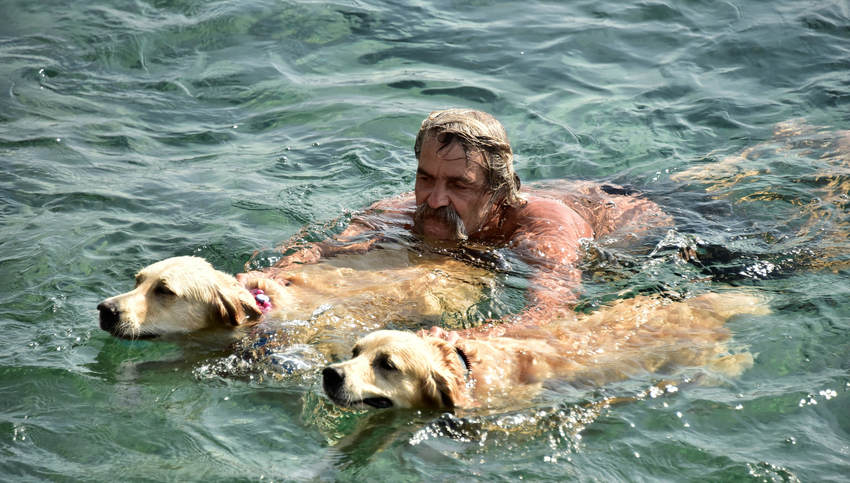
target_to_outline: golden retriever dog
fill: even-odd
[[[135,340],[170,336],[217,328],[234,328],[254,324],[263,313],[251,292],[237,284],[235,278],[216,270],[203,259],[189,256],[171,258],[151,265],[141,270],[135,277],[135,287],[132,291],[106,299],[97,306],[101,329],[118,338]]]
[[[577,314],[573,320],[560,320],[546,326],[510,330],[503,336],[476,335],[460,339],[453,345],[440,338],[400,331],[382,330],[367,335],[356,343],[350,360],[328,366],[323,371],[323,390],[336,405],[355,409],[378,408],[446,409],[496,406],[531,398],[542,390],[544,382],[554,379],[569,382],[599,385],[644,372],[673,371],[679,367],[708,365],[709,369],[734,377],[753,364],[750,353],[729,354],[725,343],[731,335],[723,323],[732,315],[767,313],[761,299],[741,293],[704,295],[680,303],[644,296],[618,302],[589,315]]]
[[[423,257],[400,250],[375,250],[358,256],[340,256],[321,264],[298,266],[283,275],[288,285],[261,276],[249,277],[245,288],[232,276],[216,270],[204,259],[190,256],[170,258],[144,268],[136,276],[135,287],[132,291],[109,298],[98,305],[100,328],[118,338],[131,340],[144,339],[197,340],[209,335],[234,342],[242,337],[261,320],[302,321],[299,325],[307,328],[331,325],[349,332],[363,332],[383,327],[392,322],[397,327],[417,328],[449,323],[446,318],[462,317],[470,307],[482,299],[487,288],[492,288],[493,276],[490,272],[444,257]],[[302,338],[311,336],[308,329]]]

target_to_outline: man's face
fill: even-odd
[[[426,137],[421,147],[415,186],[415,196],[417,207],[417,213],[414,218],[414,231],[418,234],[437,239],[446,240],[464,238],[468,235],[474,236],[485,224],[492,209],[491,194],[486,186],[487,182],[483,165],[483,156],[479,153],[470,153],[468,159],[460,143],[453,143],[445,147],[434,137]],[[452,211],[456,212],[460,220],[452,221]],[[464,230],[457,230],[459,224]]]

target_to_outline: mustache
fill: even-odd
[[[417,206],[413,217],[414,225],[413,229],[414,233],[421,236],[424,235],[423,230],[423,224],[426,218],[436,219],[446,225],[450,230],[450,239],[455,240],[466,240],[468,236],[465,226],[460,216],[454,208],[448,205],[437,208],[432,208],[426,203]]]

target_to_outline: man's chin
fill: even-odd
[[[415,227],[415,232],[421,236],[429,239],[447,241],[461,241],[465,239],[465,237],[458,237],[456,232],[443,223],[427,220]]]
[[[449,240],[453,238],[450,232],[447,228],[440,226],[429,226],[426,224],[421,231],[422,236],[433,239],[442,240]]]

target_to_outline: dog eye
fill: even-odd
[[[172,296],[176,295],[171,289],[164,285],[158,285],[154,290],[155,295],[166,296]]]
[[[361,352],[361,350],[359,346],[355,346],[352,350],[352,358],[355,358],[359,356]]]
[[[397,367],[391,361],[388,356],[383,356],[377,358],[375,362],[378,367],[382,370],[389,372],[396,371]]]
[[[135,285],[133,285],[137,288],[142,282],[142,277],[138,275],[135,278]]]

